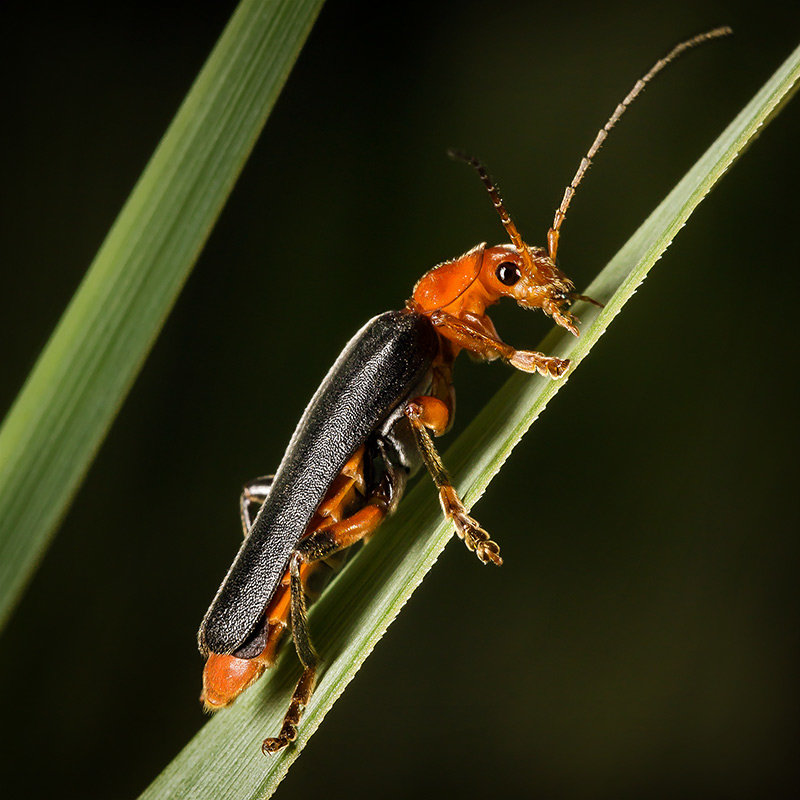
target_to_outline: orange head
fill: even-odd
[[[574,285],[555,264],[555,244],[557,236],[547,238],[552,241],[549,249],[529,246],[523,240],[505,208],[499,192],[478,160],[457,152],[452,154],[475,167],[501,217],[501,221],[512,243],[488,247],[484,242],[458,258],[439,265],[428,272],[414,287],[413,302],[423,313],[441,309],[456,316],[466,313],[482,316],[487,306],[494,304],[502,297],[511,297],[523,308],[531,309],[540,308],[557,323],[577,336],[576,320],[566,310],[575,299],[595,301],[574,292]]]
[[[520,253],[512,243],[488,247],[484,242],[460,257],[437,266],[420,279],[414,289],[413,300],[423,313],[441,309],[458,317],[464,311],[481,317],[487,307],[506,297],[512,298],[522,307],[528,309],[541,308],[558,323],[577,335],[575,321],[565,309],[577,296],[572,282],[557,268],[543,248],[525,246],[525,253]]]
[[[487,286],[498,299],[504,296],[513,298],[521,307],[528,309],[540,308],[558,324],[578,335],[574,320],[566,310],[576,296],[574,292],[574,285],[554,263],[544,248],[523,245],[524,249],[521,254],[514,245],[499,245],[485,250],[484,263],[479,276],[483,285]]]

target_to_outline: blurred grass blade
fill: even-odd
[[[302,722],[297,743],[273,758],[265,758],[259,750],[262,737],[277,733],[300,668],[290,644],[285,647],[276,667],[230,709],[212,718],[141,797],[146,798],[265,798],[272,793],[321,721],[451,538],[451,528],[443,523],[437,499],[429,480],[424,475],[376,537],[349,565],[312,610],[310,623],[314,640],[323,660],[323,675]],[[709,190],[765,124],[789,98],[800,73],[799,47],[618,253],[585,291],[606,304],[602,311],[583,303],[577,312],[583,321],[581,338],[575,339],[561,329],[552,330],[541,347],[546,353],[570,357],[575,365],[580,363]],[[564,384],[516,373],[444,456],[469,504],[476,501],[513,448],[550,399]]]
[[[284,83],[321,6],[323,0],[242,0],[129,198],[0,429],[0,627],[5,622],[70,503],[192,267]]]

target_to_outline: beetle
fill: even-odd
[[[472,165],[485,187],[511,242],[489,247],[483,242],[457,258],[435,266],[418,281],[404,309],[385,312],[368,321],[347,344],[304,411],[276,473],[248,482],[240,497],[240,515],[245,538],[203,620],[198,633],[198,645],[205,662],[201,700],[210,712],[229,705],[271,665],[283,634],[289,627],[303,669],[279,733],[263,741],[262,752],[275,754],[295,740],[301,716],[314,688],[319,660],[309,637],[306,594],[313,596],[313,583],[322,584],[346,549],[368,538],[397,506],[409,479],[424,463],[437,489],[444,516],[482,563],[502,564],[499,546],[468,512],[452,483],[432,439],[448,431],[454,414],[453,364],[461,349],[486,362],[499,359],[522,371],[558,380],[569,369],[569,361],[503,343],[485,310],[506,296],[525,309],[541,309],[558,325],[579,336],[578,321],[569,310],[576,300],[602,305],[581,293],[559,268],[556,259],[561,227],[576,190],[609,132],[649,81],[686,49],[730,33],[730,28],[718,28],[684,41],[657,62],[634,86],[598,133],[558,206],[544,247],[526,245],[507,210],[497,187],[479,160],[456,150],[449,154]]]

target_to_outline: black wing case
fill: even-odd
[[[417,313],[392,311],[371,319],[349,342],[325,378],[303,414],[275,476],[270,495],[259,512],[200,627],[198,641],[201,652],[230,653],[238,649],[255,628],[287,568],[290,557],[335,477],[339,474],[348,458],[424,379],[438,351],[438,338],[428,318]]]

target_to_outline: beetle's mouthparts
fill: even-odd
[[[580,320],[570,313],[558,307],[551,307],[547,312],[558,325],[566,329],[576,337],[580,335],[579,329],[576,327]]]
[[[545,310],[559,326],[563,327],[575,336],[579,336],[579,331],[577,325],[580,321],[578,317],[556,304],[552,304],[548,309],[546,306]],[[573,292],[567,292],[563,296],[566,303],[572,303],[576,300],[584,300],[603,309],[604,305],[591,297]]]

